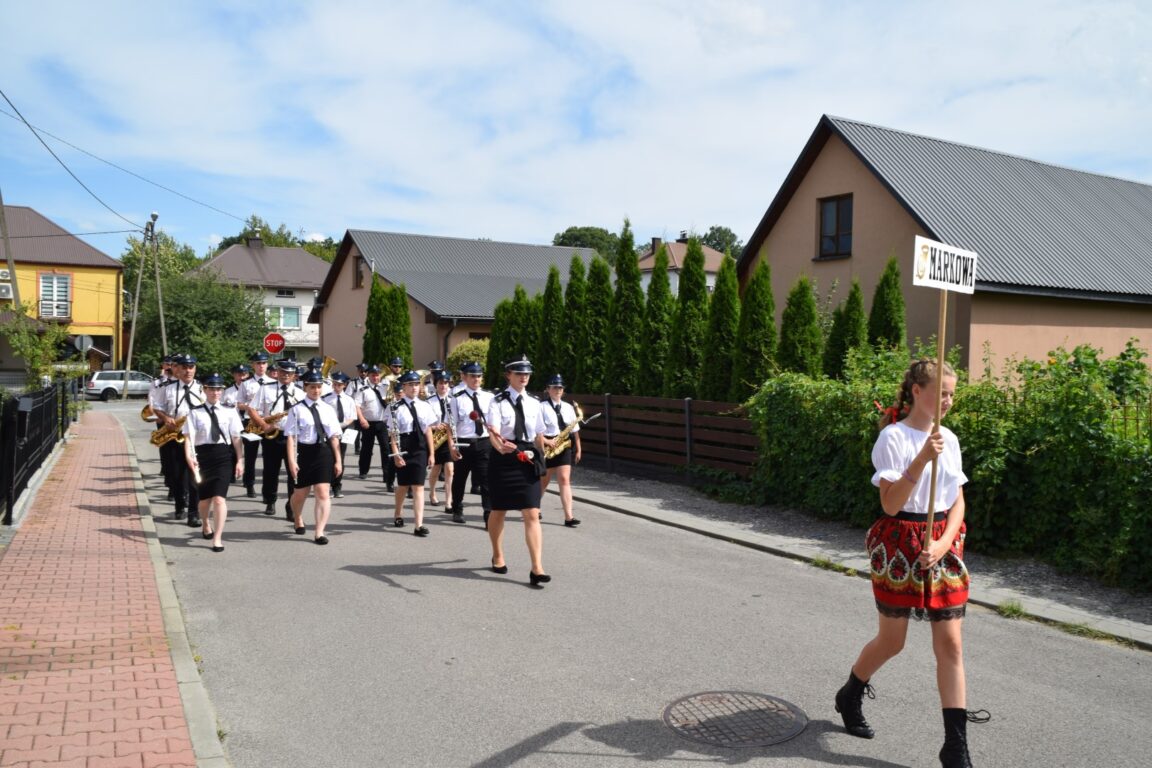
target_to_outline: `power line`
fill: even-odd
[[[155,182],[150,179],[140,175],[132,170],[117,165],[110,160],[106,160],[98,155],[88,151],[66,140],[54,135],[47,131],[39,128],[33,128],[29,122],[25,120],[23,115],[20,115],[20,111],[16,111],[16,114],[20,116],[10,114],[0,109],[0,114],[10,117],[14,120],[19,120],[25,124],[33,133],[37,135],[36,137],[40,138],[40,134],[51,138],[64,145],[69,146],[76,151],[87,155],[94,160],[98,160],[107,166],[111,166],[120,172],[125,173],[132,177],[137,178],[146,184],[150,184],[158,189],[161,189],[169,193],[169,195],[174,195],[189,201],[189,203],[193,203],[210,211],[214,211],[222,215],[228,216],[229,219],[234,219],[237,221],[247,222],[249,220],[235,214],[220,210],[220,208],[207,204],[202,200],[198,200],[194,197],[190,197],[182,192],[179,192],[158,182]],[[12,101],[9,101],[7,96],[4,96],[6,102],[7,100],[9,105],[12,105]],[[60,161],[60,165],[64,165],[60,158],[56,158],[56,161]],[[40,144],[44,144],[47,147],[44,143],[44,139],[40,139]],[[53,151],[52,157],[57,157]],[[0,95],[1,97],[4,91],[0,91]],[[98,235],[103,233],[91,233]],[[112,207],[107,209],[111,211]],[[14,105],[12,108],[17,109]],[[51,148],[48,152],[52,152]],[[107,233],[110,234],[117,234],[115,233]]]
[[[76,175],[51,148],[43,139],[37,131],[23,116],[4,92],[0,89],[0,95],[16,113],[20,120],[33,134],[36,138],[78,184],[94,199],[109,211],[119,218],[138,229],[143,227],[125,217],[106,203],[87,186]]]
[[[65,237],[78,237],[109,234],[140,233],[140,229],[131,229],[129,230],[121,230],[75,233],[68,232],[48,234],[22,235],[11,235],[9,239],[29,239],[42,238]]]

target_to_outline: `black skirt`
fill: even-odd
[[[298,457],[297,461],[298,473],[295,487],[303,487],[326,483],[330,484],[334,477],[334,455],[329,443],[325,442],[318,444],[298,444],[297,449]]]
[[[201,499],[208,499],[214,497],[226,497],[228,488],[233,478],[236,458],[233,446],[229,444],[205,444],[194,447],[202,481],[197,488]]]
[[[436,449],[435,456],[436,465],[445,465],[453,461],[448,443],[446,440],[445,442],[440,448]]]
[[[493,449],[490,455],[488,478],[489,493],[492,510],[512,510],[535,509],[540,507],[542,492],[539,478],[542,462],[535,460],[523,462],[517,453],[503,454]],[[520,449],[538,454],[536,447],[525,444]]]
[[[572,466],[574,451],[571,442],[568,447],[563,450],[560,454],[546,460],[546,467],[550,469],[563,466]]]
[[[404,466],[396,469],[396,476],[395,483],[399,486],[423,486],[427,478],[428,452],[423,448],[410,450],[402,456],[405,462]]]

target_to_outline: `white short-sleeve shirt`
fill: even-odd
[[[879,487],[881,478],[893,482],[899,481],[927,440],[929,433],[908,427],[903,421],[888,425],[882,430],[872,450],[872,461],[876,471],[872,478],[873,485]],[[944,449],[938,460],[935,511],[949,510],[959,496],[960,488],[968,479],[963,470],[960,447],[957,437],[949,428],[941,426],[940,430],[944,438]],[[913,491],[904,506],[903,511],[918,514],[928,514],[932,464],[928,464],[919,478]]]

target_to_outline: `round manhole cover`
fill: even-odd
[[[774,745],[789,740],[803,731],[808,723],[806,715],[796,706],[779,698],[755,693],[728,691],[699,693],[668,704],[663,713],[663,721],[676,733],[691,740],[724,747],[758,747]]]

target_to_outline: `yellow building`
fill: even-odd
[[[4,213],[15,266],[15,275],[9,274],[8,256],[0,240],[0,313],[12,312],[16,287],[21,303],[33,305],[35,319],[45,323],[65,324],[74,341],[86,337],[91,337],[92,347],[88,354],[89,363],[96,369],[106,362],[119,362],[122,358],[123,318],[124,314],[123,269],[121,262],[97,250],[30,208],[19,206],[4,206]],[[0,339],[0,370],[23,370],[23,362],[15,358],[5,341]]]

